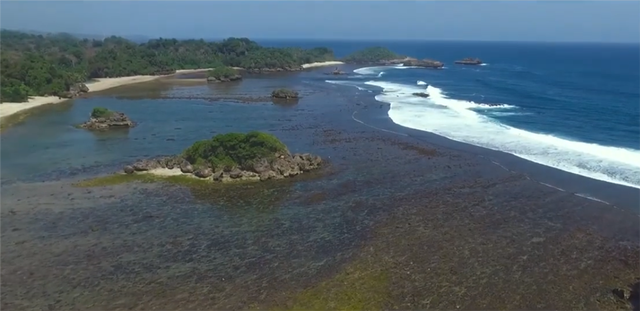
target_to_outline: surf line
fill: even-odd
[[[403,136],[408,137],[409,135],[402,133],[397,132],[376,127],[371,125],[369,125],[362,121],[356,118],[355,115],[358,111],[357,110],[352,113],[352,119],[357,122],[368,127],[378,130],[394,134]]]

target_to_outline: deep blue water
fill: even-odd
[[[435,59],[445,63],[444,70],[429,70],[416,68],[373,67],[356,70],[357,75],[335,79],[331,82],[370,91],[378,100],[390,103],[389,117],[397,124],[442,135],[451,139],[513,154],[532,161],[600,180],[640,187],[640,46],[636,44],[470,42],[417,42],[395,41],[390,42],[340,41],[268,41],[260,43],[273,46],[294,45],[303,47],[326,46],[333,48],[338,57],[368,46],[378,45],[387,47],[397,53],[414,57]],[[454,61],[466,57],[479,57],[485,62],[486,66],[471,66],[455,65]],[[418,85],[419,80],[429,85],[430,99],[417,98],[410,93],[425,91],[425,85]]]

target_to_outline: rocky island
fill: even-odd
[[[479,59],[477,58],[465,58],[461,60],[457,60],[453,63],[457,64],[468,65],[480,65],[484,63]]]
[[[254,131],[246,134],[242,133],[230,133],[217,135],[210,139],[198,141],[188,148],[180,155],[144,160],[124,167],[124,173],[129,174],[140,172],[156,173],[160,175],[189,175],[201,179],[222,182],[246,180],[263,181],[274,179],[290,178],[306,172],[320,168],[323,162],[319,156],[308,154],[291,154],[285,145],[273,135]]]
[[[402,64],[405,66],[421,67],[425,68],[429,68],[440,69],[444,67],[443,63],[439,61],[428,59],[423,59],[421,60],[413,58],[408,58],[404,60],[403,59]]]
[[[347,63],[369,65],[383,65],[387,66],[392,65],[398,65],[440,69],[445,66],[443,63],[435,60],[425,59],[420,60],[416,58],[399,55],[383,47],[372,47],[365,49],[353,53],[344,58],[343,61]]]
[[[299,99],[299,93],[295,91],[287,89],[277,89],[272,92],[271,97],[274,99]]]
[[[212,83],[228,82],[241,80],[242,76],[233,68],[225,66],[220,66],[208,71],[207,76],[207,82]]]
[[[124,113],[115,111],[111,111],[105,108],[101,107],[97,107],[93,109],[93,110],[88,121],[87,121],[77,126],[80,128],[84,128],[90,130],[107,130],[113,128],[131,128],[135,126],[135,122],[131,121]]]

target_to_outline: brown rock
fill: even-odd
[[[135,171],[135,169],[131,166],[128,165],[123,168],[123,169],[126,174],[133,174]]]

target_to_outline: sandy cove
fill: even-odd
[[[29,98],[28,102],[8,102],[0,104],[0,118],[3,118],[25,110],[48,104],[55,104],[70,100],[67,98],[60,98],[56,96],[35,96]],[[134,76],[112,78],[105,78],[97,79],[85,83],[89,89],[89,92],[94,92],[101,91],[125,85],[150,81],[172,75],[160,75],[156,76],[142,75]],[[177,70],[175,74],[197,72],[209,69],[194,69],[192,70]]]
[[[327,61],[323,62],[316,62],[312,63],[304,64],[302,66],[304,69],[311,68],[328,66],[339,65],[344,64],[344,62],[338,61]]]
[[[88,82],[86,84],[90,92],[102,91],[120,86],[150,81],[165,77],[186,73],[191,73],[210,70],[210,68],[205,69],[195,69],[177,70],[175,74],[153,76],[143,75],[123,77],[113,78],[103,78]],[[56,96],[36,96],[28,98],[30,99],[26,102],[8,102],[0,104],[0,119],[25,110],[48,104],[55,104],[70,100],[67,98],[60,98]],[[301,65],[305,69],[310,68],[335,65],[343,64],[343,62],[337,61],[328,61],[326,62],[318,62]]]

